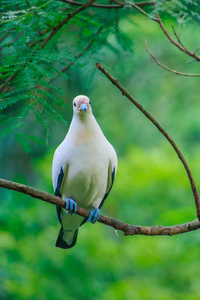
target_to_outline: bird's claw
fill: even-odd
[[[99,208],[95,206],[93,207],[92,208],[90,212],[89,217],[87,221],[88,222],[92,223],[93,225],[98,219],[100,214],[99,209]]]
[[[66,208],[64,208],[68,211],[65,213],[72,215],[72,214],[77,212],[77,203],[73,200],[71,198],[67,198],[66,201]]]

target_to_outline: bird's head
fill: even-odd
[[[79,115],[80,117],[84,117],[88,112],[92,112],[91,111],[90,99],[86,96],[82,95],[78,95],[80,96],[75,97],[73,101],[73,105],[74,115]]]

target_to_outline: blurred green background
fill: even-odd
[[[174,139],[188,162],[200,191],[200,102],[199,95],[200,91],[199,78],[177,76],[158,67],[145,50],[145,37],[151,51],[157,59],[171,68],[179,71],[191,73],[199,72],[198,63],[188,63],[189,59],[169,42],[156,23],[139,14],[133,15],[127,12],[119,19],[118,27],[132,42],[127,49],[123,49],[112,32],[108,33],[107,41],[113,48],[96,46],[67,71],[68,79],[58,78],[52,83],[56,87],[62,87],[65,92],[62,96],[53,91],[60,100],[60,107],[56,108],[68,124],[47,118],[48,134],[44,126],[37,122],[34,114],[29,113],[24,126],[8,131],[3,126],[0,142],[0,152],[1,178],[16,181],[52,193],[51,168],[53,153],[66,134],[72,117],[72,100],[76,95],[85,94],[90,98],[94,114],[104,133],[115,148],[118,155],[118,170],[113,188],[100,213],[128,223],[143,225],[171,225],[188,222],[196,218],[195,207],[190,185],[183,167],[170,145],[157,130],[95,67],[96,61],[103,65],[156,119]],[[200,299],[199,284],[200,250],[200,232],[197,231],[171,237],[165,236],[152,237],[140,236],[124,237],[121,232],[116,233],[113,228],[98,223],[94,225],[86,224],[80,229],[76,246],[68,251],[54,247],[59,229],[59,224],[54,206],[19,193],[1,189],[0,230],[0,299],[19,299],[116,300],[137,300]],[[195,49],[200,43],[199,27],[193,22],[182,24],[181,31],[182,42],[190,49]],[[16,117],[22,105],[18,103],[5,109],[3,114],[8,118]],[[171,25],[178,26],[171,18],[165,18],[165,24],[172,35]],[[75,42],[71,51],[79,50]],[[24,142],[31,136],[29,144]],[[64,42],[69,46],[70,40]]]

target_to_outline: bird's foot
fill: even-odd
[[[87,221],[88,222],[92,223],[93,225],[98,219],[100,214],[99,209],[99,208],[95,206],[93,207],[92,208],[90,212],[89,217]]]
[[[66,201],[66,208],[64,208],[68,211],[65,213],[72,215],[72,214],[77,212],[77,203],[73,200],[71,198],[67,198]]]

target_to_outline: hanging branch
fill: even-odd
[[[194,198],[198,220],[200,220],[200,205],[199,198],[195,183],[190,169],[184,157],[172,138],[169,135],[155,119],[144,109],[140,103],[136,100],[119,84],[117,80],[110,75],[98,62],[96,66],[118,89],[122,92],[122,95],[124,95],[142,112],[157,128],[165,137],[169,142],[177,154],[183,165],[187,173],[190,183]]]
[[[123,232],[125,236],[130,235],[145,235],[149,236],[162,235],[173,235],[180,234],[196,230],[200,228],[200,224],[197,219],[191,222],[183,224],[171,226],[152,226],[148,227],[136,225],[132,225],[120,222],[114,219],[100,215],[98,221],[98,222],[114,228],[115,230],[119,230]],[[28,195],[32,197],[49,203],[64,208],[66,204],[65,201],[60,198],[47,193],[22,184],[6,180],[0,178],[0,187],[16,191]],[[89,211],[81,207],[77,207],[77,214],[88,219],[89,215]]]
[[[146,51],[148,52],[151,57],[157,64],[159,66],[168,71],[173,73],[177,75],[179,75],[191,77],[200,77],[200,74],[198,74],[184,73],[174,70],[173,70],[162,64],[155,58],[149,50],[147,46],[147,40],[145,40]]]
[[[193,57],[196,61],[200,61],[200,55],[199,57],[196,53],[196,51],[191,52],[180,43],[175,41],[170,35],[167,31],[162,22],[158,13],[155,15],[157,16],[155,20],[160,26],[162,30],[171,43],[173,44],[183,52],[187,54],[188,56]]]
[[[189,56],[194,58],[194,60],[199,61],[200,61],[200,55],[199,57],[196,53],[197,50],[195,50],[192,52],[187,49],[180,41],[180,37],[176,35],[178,42],[175,41],[170,35],[164,26],[163,22],[162,22],[158,13],[156,13],[156,18],[151,17],[148,13],[147,13],[140,7],[136,4],[133,3],[129,1],[124,0],[124,2],[130,5],[135,8],[139,11],[144,15],[150,19],[158,23],[160,27],[164,33],[171,43],[175,45],[176,47]],[[154,6],[155,8],[155,4],[154,2]]]

